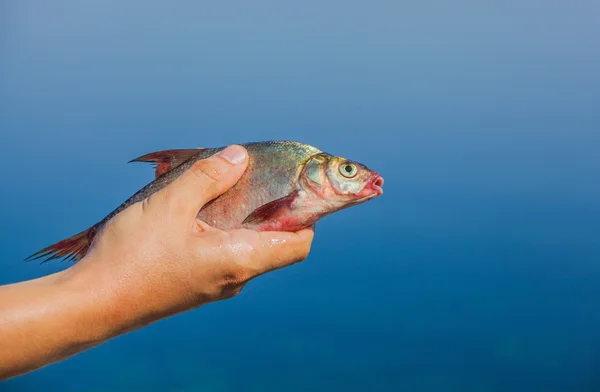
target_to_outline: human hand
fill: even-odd
[[[197,162],[170,185],[152,195],[142,202],[132,205],[109,221],[99,234],[87,255],[67,272],[66,279],[86,290],[97,300],[108,304],[109,311],[101,320],[114,326],[113,334],[137,328],[150,322],[215,301],[229,298],[239,293],[247,282],[264,273],[287,266],[305,259],[308,255],[313,237],[313,229],[306,229],[295,233],[283,232],[258,232],[242,229],[224,231],[211,227],[195,218],[203,205],[231,188],[242,175],[248,163],[248,157],[244,147],[232,146],[214,156]]]
[[[231,146],[217,155],[196,163],[172,183],[143,201],[130,206],[110,220],[96,237],[89,252],[77,264],[63,271],[37,279],[0,287],[0,380],[22,374],[68,357],[123,333],[136,329],[165,317],[215,301],[231,297],[238,293],[248,281],[260,275],[305,259],[309,252],[313,236],[312,228],[295,233],[240,230],[222,231],[197,220],[197,214],[203,205],[226,191],[236,183],[246,168],[248,161],[247,152],[240,146]]]

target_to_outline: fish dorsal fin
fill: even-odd
[[[151,153],[137,158],[129,162],[149,162],[154,164],[155,170],[155,177],[157,178],[163,174],[179,166],[203,150],[204,149],[179,149],[175,150],[165,150]]]

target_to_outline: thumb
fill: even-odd
[[[224,193],[235,185],[246,169],[248,162],[248,155],[246,150],[238,145],[232,145],[212,156],[194,163],[172,183],[162,190],[165,202],[184,214],[190,214],[195,216],[206,203]]]

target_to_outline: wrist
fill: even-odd
[[[65,306],[70,314],[68,320],[78,328],[71,328],[75,342],[86,345],[93,345],[98,344],[115,336],[118,325],[113,308],[113,301],[99,289],[98,283],[82,269],[76,265],[56,275],[53,284],[55,292],[59,295],[70,299]]]
[[[67,271],[64,281],[70,292],[77,293],[78,301],[84,309],[81,313],[82,323],[88,325],[88,339],[103,341],[140,328],[164,318],[192,308],[192,299],[186,300],[186,296],[168,289],[169,284],[158,277],[159,271],[147,272],[133,271],[129,268],[122,268],[134,264],[129,261],[110,263],[102,259],[91,259],[91,254]]]

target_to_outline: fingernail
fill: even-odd
[[[217,155],[222,157],[229,161],[230,163],[235,165],[240,164],[246,159],[247,152],[243,147],[236,145],[232,145],[219,152]]]

